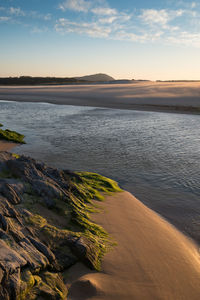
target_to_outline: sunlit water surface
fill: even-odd
[[[94,171],[117,180],[123,188],[131,192],[143,202],[166,218],[183,231],[200,242],[200,116],[197,115],[134,111],[58,105],[39,103],[28,103],[6,102],[0,101],[0,122],[9,128],[25,134],[27,144],[16,148],[12,151],[21,154],[25,154],[44,161],[50,165],[65,169]]]

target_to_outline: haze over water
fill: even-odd
[[[93,171],[112,178],[118,181],[122,188],[126,189],[132,193],[144,203],[165,217],[180,229],[200,242],[200,232],[199,228],[200,220],[200,171],[200,138],[199,119],[198,115],[134,111],[58,105],[9,102],[0,102],[0,120],[7,127],[25,134],[27,144],[16,148],[12,151],[21,154],[25,154],[44,161],[50,165],[65,169]]]

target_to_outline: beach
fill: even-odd
[[[82,300],[87,299],[98,300],[103,299],[107,300],[116,299],[130,300],[131,299],[138,300],[145,299],[152,300],[159,299],[186,300],[191,299],[195,300],[199,299],[200,291],[199,281],[200,279],[200,268],[199,251],[195,244],[157,214],[145,206],[138,200],[128,192],[123,192],[106,197],[106,201],[100,205],[104,212],[93,215],[93,219],[105,228],[115,240],[118,244],[103,258],[102,269],[101,273],[90,272],[87,268],[80,264],[71,268],[68,275],[72,283],[69,293],[69,300]]]
[[[124,109],[129,109],[161,111],[192,112],[199,112],[200,108],[200,82],[153,82],[149,81],[145,82],[136,81],[131,84],[96,84],[53,86],[0,86],[0,100],[34,102],[45,102],[57,104],[74,105],[83,106],[102,107]]]
[[[0,151],[9,151],[15,147],[20,145],[19,144],[11,142],[3,141],[5,140],[0,140]]]

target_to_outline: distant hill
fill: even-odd
[[[101,82],[112,81],[116,80],[112,77],[106,74],[100,73],[96,74],[90,75],[80,77],[76,77],[77,80],[81,80],[95,82]]]

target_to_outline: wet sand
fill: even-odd
[[[20,145],[19,144],[11,142],[7,142],[7,141],[0,140],[0,151],[9,151],[15,147]]]
[[[102,299],[109,300],[142,300],[154,300],[158,299],[171,300],[197,300],[200,296],[200,266],[199,253],[195,244],[158,215],[145,206],[128,192],[124,192],[107,197],[106,201],[101,204],[105,213],[94,214],[93,218],[97,223],[102,225],[110,234],[117,241],[118,245],[103,258],[102,270],[100,273],[88,271],[85,267],[80,264],[72,267],[68,277],[73,282],[69,291],[69,299],[74,300],[82,300],[87,299],[98,300]]]
[[[0,86],[0,100],[6,100],[30,102],[45,102],[57,104],[74,105],[82,106],[103,107],[125,109],[131,109],[161,111],[191,112],[200,112],[200,82],[137,82],[137,81],[131,84],[101,84],[79,85],[53,86]]]

